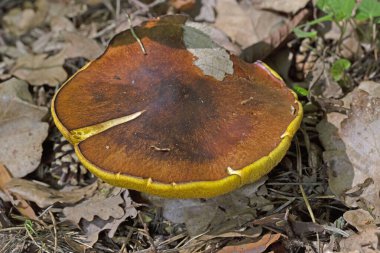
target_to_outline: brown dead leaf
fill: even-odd
[[[11,181],[12,181],[12,177],[4,165],[0,164],[0,190],[4,192],[7,196],[11,202],[21,214],[30,219],[34,220],[38,220],[37,216],[34,211],[28,203],[20,196],[16,194],[14,195],[14,199],[11,194],[7,189],[5,185]]]
[[[344,219],[351,225],[355,227],[359,232],[362,232],[371,227],[376,228],[375,220],[374,219],[370,214],[369,212],[361,209],[356,209],[358,210],[352,210],[346,211],[343,215]]]
[[[40,121],[47,113],[47,108],[37,106],[32,103],[32,98],[27,84],[23,81],[13,78],[0,84],[0,163],[4,164],[9,170],[13,177],[22,177],[35,170],[40,162],[42,151],[42,143],[47,136],[48,128],[48,124]]]
[[[50,21],[50,26],[52,31],[55,32],[60,32],[64,31],[73,32],[75,31],[75,27],[73,23],[67,18],[64,16],[53,16]]]
[[[97,183],[94,183],[85,187],[68,191],[61,190],[61,191],[56,190],[44,185],[29,180],[19,179],[14,178],[10,181],[5,186],[7,190],[11,195],[15,194],[21,197],[26,200],[34,202],[41,208],[45,208],[56,203],[67,204],[74,204],[89,196],[93,195],[94,192],[97,188]]]
[[[128,189],[122,192],[124,203],[123,202],[124,209],[124,214],[121,218],[117,218],[111,217],[106,220],[104,220],[98,217],[94,217],[94,218],[91,222],[83,219],[80,223],[82,228],[85,232],[87,237],[86,242],[87,244],[92,246],[98,239],[100,231],[109,230],[107,234],[109,238],[112,238],[116,232],[117,229],[123,221],[124,222],[128,217],[135,218],[137,215],[137,210],[132,205],[132,201],[129,195]]]
[[[303,9],[293,17],[289,20],[270,33],[267,37],[245,49],[242,54],[245,60],[249,62],[253,62],[257,60],[263,60],[272,53],[274,49],[278,48],[279,46],[285,42],[289,35],[293,33],[293,29],[305,20],[310,13],[308,9]],[[287,76],[288,70],[285,75],[281,76]]]
[[[170,5],[174,7],[176,9],[182,11],[190,10],[190,9],[194,8],[196,1],[194,0],[170,0]]]
[[[103,48],[94,40],[83,36],[78,33],[72,32],[62,32],[63,37],[66,42],[66,44],[62,52],[60,53],[62,54],[67,58],[83,57],[89,60],[91,60],[97,58],[103,52]]]
[[[270,34],[278,29],[287,19],[279,14],[273,12],[257,9],[249,3],[243,1],[240,5],[236,1],[226,0],[219,0],[217,3],[216,10],[218,14],[215,22],[215,26],[226,33],[231,39],[234,42],[241,46],[243,50],[267,38]]]
[[[276,242],[281,238],[281,234],[274,234],[268,233],[263,236],[259,241],[242,245],[228,246],[223,247],[222,249],[217,252],[222,253],[244,253],[248,252],[257,253],[261,253],[265,251],[270,245]]]
[[[49,18],[48,16],[49,21],[52,17],[61,16],[66,16],[64,17],[72,18],[82,14],[86,12],[88,8],[88,7],[85,1],[49,1],[48,3],[49,9],[48,14],[49,12]]]
[[[273,11],[289,13],[293,14],[297,13],[300,9],[304,8],[306,5],[310,0],[291,0],[293,1],[285,0],[273,0],[269,1],[265,0],[252,0],[251,2],[255,8],[260,9],[272,10]]]
[[[65,58],[65,54],[60,53],[49,57],[45,54],[33,55],[26,55],[18,58],[15,65],[11,71],[12,75],[26,81],[32,85],[42,85],[47,84],[54,87],[63,82],[67,77],[67,72],[62,68]]]
[[[216,27],[224,32],[231,38],[232,42],[239,44],[243,49],[253,44],[258,41],[257,37],[255,35],[254,31],[254,27],[252,24],[251,19],[248,13],[241,8],[239,4],[235,1],[227,0],[219,0],[216,6],[217,16],[214,24]]]
[[[99,185],[98,191],[91,197],[87,199],[76,205],[71,207],[64,207],[63,212],[65,219],[70,221],[75,224],[79,224],[80,220],[83,219],[88,221],[92,221],[96,215],[103,220],[107,220],[111,218],[115,218],[117,219],[121,218],[124,214],[123,208],[119,206],[124,202],[122,195],[123,189],[109,185],[105,183]]]
[[[380,232],[380,230],[376,225],[374,218],[367,211],[360,209],[355,210],[351,210],[346,212],[343,216],[346,221],[357,229],[358,233],[353,234],[347,238],[343,238],[339,243],[341,252],[354,252],[373,253],[378,252],[378,246],[379,240],[378,236]]]
[[[351,110],[348,116],[337,113],[327,115],[327,120],[318,125],[317,129],[320,134],[320,139],[326,150],[323,155],[325,161],[329,167],[329,184],[332,191],[343,200],[346,205],[353,207],[360,207],[371,212],[375,217],[376,222],[380,222],[380,200],[378,194],[380,190],[380,177],[378,171],[380,164],[380,150],[379,146],[380,140],[380,99],[380,84],[372,82],[364,82],[349,96],[352,97],[350,108]],[[372,89],[367,87],[372,85]]]
[[[14,35],[19,36],[23,34],[33,28],[38,26],[42,24],[46,17],[48,12],[48,5],[46,0],[37,0],[35,3],[35,9],[31,8],[25,9],[23,10],[19,8],[15,8],[11,10],[2,18],[3,20],[5,29]]]

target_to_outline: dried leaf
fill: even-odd
[[[66,42],[66,45],[61,53],[62,54],[67,58],[83,57],[89,60],[95,59],[96,58],[103,52],[103,48],[94,40],[83,36],[78,33],[72,32],[62,32],[62,34]]]
[[[67,18],[64,16],[55,16],[51,18],[50,23],[51,30],[54,32],[60,32],[64,31],[73,32],[75,31],[75,27],[73,23]]]
[[[374,219],[369,212],[361,209],[356,209],[358,210],[352,210],[346,211],[343,215],[344,219],[351,225],[355,227],[359,232],[363,232],[367,228],[371,227],[375,228],[376,224]]]
[[[87,199],[80,203],[74,206],[70,207],[65,207],[63,210],[66,220],[69,220],[74,223],[78,224],[82,218],[88,221],[92,221],[96,215],[103,220],[107,220],[111,218],[121,218],[124,214],[123,208],[119,206],[125,201],[121,195],[123,193],[121,188],[111,186],[107,184],[103,183],[99,186],[98,191],[91,198]]]
[[[251,19],[248,13],[242,9],[236,1],[226,0],[217,0],[216,10],[218,14],[215,22],[215,26],[227,34],[231,38],[232,42],[239,44],[243,49],[253,44],[258,41],[257,37],[255,35],[254,28],[252,24]]]
[[[196,1],[194,0],[170,0],[170,5],[174,7],[176,9],[182,11],[183,11],[189,10],[195,7]]]
[[[62,68],[64,61],[65,57],[62,53],[49,57],[45,54],[33,55],[26,55],[21,57],[17,59],[16,63],[11,72],[15,76],[21,79],[26,81],[32,85],[42,85],[47,84],[50,86],[56,86],[62,82],[67,79],[67,72]]]
[[[57,16],[64,16],[70,18],[72,18],[80,15],[86,12],[88,8],[87,4],[83,1],[49,1],[49,18],[51,18]]]
[[[272,234],[268,233],[263,236],[259,241],[242,245],[230,246],[226,246],[222,248],[222,249],[217,252],[222,253],[244,253],[248,252],[257,253],[261,253],[265,251],[270,245],[276,242],[281,238],[281,234]]]
[[[88,186],[78,189],[74,189],[66,192],[63,190],[59,191],[51,188],[42,184],[27,180],[15,178],[6,184],[6,189],[12,194],[16,194],[24,199],[34,202],[41,208],[45,208],[56,203],[69,204],[74,204],[89,196],[93,195],[94,192],[97,188],[97,183],[94,183]]]
[[[291,0],[293,1],[285,0],[273,0],[269,1],[263,0],[252,0],[252,3],[255,8],[262,9],[272,10],[272,11],[289,13],[293,14],[297,13],[300,9],[304,8],[306,5],[310,0]]]
[[[117,229],[123,221],[124,222],[128,217],[135,218],[137,215],[137,211],[132,205],[132,201],[129,195],[128,189],[122,193],[124,201],[124,215],[120,218],[114,218],[112,217],[107,220],[103,220],[99,217],[95,217],[91,222],[84,220],[82,220],[81,225],[86,234],[87,238],[86,243],[92,246],[98,239],[100,231],[109,230],[107,234],[109,238],[112,238],[116,232]]]
[[[242,54],[245,60],[249,62],[253,62],[257,60],[263,60],[272,53],[274,49],[278,48],[282,43],[284,43],[289,36],[293,31],[293,29],[301,23],[309,14],[309,10],[305,9],[298,13],[291,19],[287,21],[279,27],[270,33],[267,37],[245,49]]]
[[[26,9],[22,10],[19,8],[15,8],[9,11],[3,18],[4,25],[7,30],[14,35],[19,36],[23,34],[33,28],[38,26],[42,24],[45,19],[47,15],[48,7],[46,0],[37,0],[35,4],[35,9],[29,8],[31,9]]]
[[[46,33],[41,36],[35,41],[34,41],[32,45],[32,49],[34,53],[41,53],[45,52],[47,46],[52,39],[53,33],[49,32],[51,33]],[[56,43],[55,40],[54,43]]]
[[[343,199],[346,205],[353,207],[360,207],[366,210],[370,210],[377,222],[380,220],[380,200],[378,194],[380,190],[380,177],[378,171],[380,164],[380,151],[379,147],[380,139],[380,98],[380,84],[372,82],[363,82],[357,89],[352,92],[351,111],[348,116],[336,113],[332,115],[328,113],[328,122],[322,123],[316,127],[320,134],[320,138],[326,150],[324,154],[324,160],[329,164],[329,181],[330,187],[335,194]]]
[[[241,46],[243,50],[267,38],[270,34],[278,29],[287,19],[276,13],[268,11],[256,9],[251,5],[243,1],[240,5],[235,1],[225,0],[219,0],[217,3],[216,10],[218,14],[215,22],[215,26],[227,34],[233,42]]]
[[[7,190],[6,186],[11,180],[12,182],[12,177],[6,168],[1,163],[0,165],[0,190],[4,192],[12,203],[21,214],[30,219],[34,220],[38,220],[37,216],[34,211],[28,203],[20,196],[16,194],[15,193],[14,198],[12,198],[11,193]]]
[[[355,210],[351,210],[346,212],[343,216],[346,221],[357,229],[358,233],[353,234],[347,238],[342,239],[339,243],[341,252],[360,252],[367,253],[378,252],[378,245],[379,241],[378,234],[380,233],[380,229],[376,225],[374,218],[367,211],[360,209]]]
[[[14,78],[0,84],[0,163],[4,164],[9,170],[13,177],[22,177],[35,170],[40,162],[42,151],[42,143],[47,136],[48,130],[48,124],[40,121],[47,114],[47,108],[39,107],[32,104],[32,97],[28,90],[28,85],[23,81]]]

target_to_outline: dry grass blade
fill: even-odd
[[[127,13],[126,15],[128,20],[128,22],[130,26],[130,30],[134,38],[135,38],[139,45],[144,55],[148,54],[147,53],[144,46],[143,45],[140,39],[136,34],[132,25],[132,22],[130,17]]]
[[[303,185],[299,185],[299,186],[303,199],[313,223],[316,223],[316,220],[314,214],[307,196],[304,189]],[[300,180],[302,177],[302,167],[301,154],[299,142],[297,138],[298,137],[295,138],[297,157],[297,170],[299,174]],[[318,247],[317,249],[319,253],[320,252],[320,248],[319,246],[320,244],[319,235],[317,232],[316,234],[318,245],[317,243]]]

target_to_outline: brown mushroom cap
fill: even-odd
[[[249,65],[212,42],[204,32],[204,28],[188,21],[182,16],[169,16],[164,18],[149,21],[134,30],[148,54],[143,53],[141,46],[131,30],[124,31],[113,38],[104,54],[80,70],[62,86],[55,96],[52,105],[52,113],[56,124],[65,137],[72,143],[81,162],[93,173],[111,184],[163,196],[183,198],[194,197],[210,197],[225,193],[258,179],[269,172],[284,156],[294,134],[298,128],[302,117],[302,108],[295,94],[287,88],[283,80],[260,61]]]

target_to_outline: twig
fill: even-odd
[[[48,212],[52,220],[53,225],[54,239],[54,253],[57,252],[58,240],[57,236],[56,221],[54,216],[52,212],[49,210]]]
[[[120,15],[120,0],[116,0],[115,15],[116,20],[118,20]]]
[[[138,217],[143,226],[144,230],[145,233],[144,233],[148,240],[149,240],[149,244],[150,242],[152,249],[153,247],[153,252],[157,252],[157,250],[155,246],[153,238],[150,236],[149,231],[149,230],[146,224],[143,220],[141,216],[140,212],[138,212]]]

